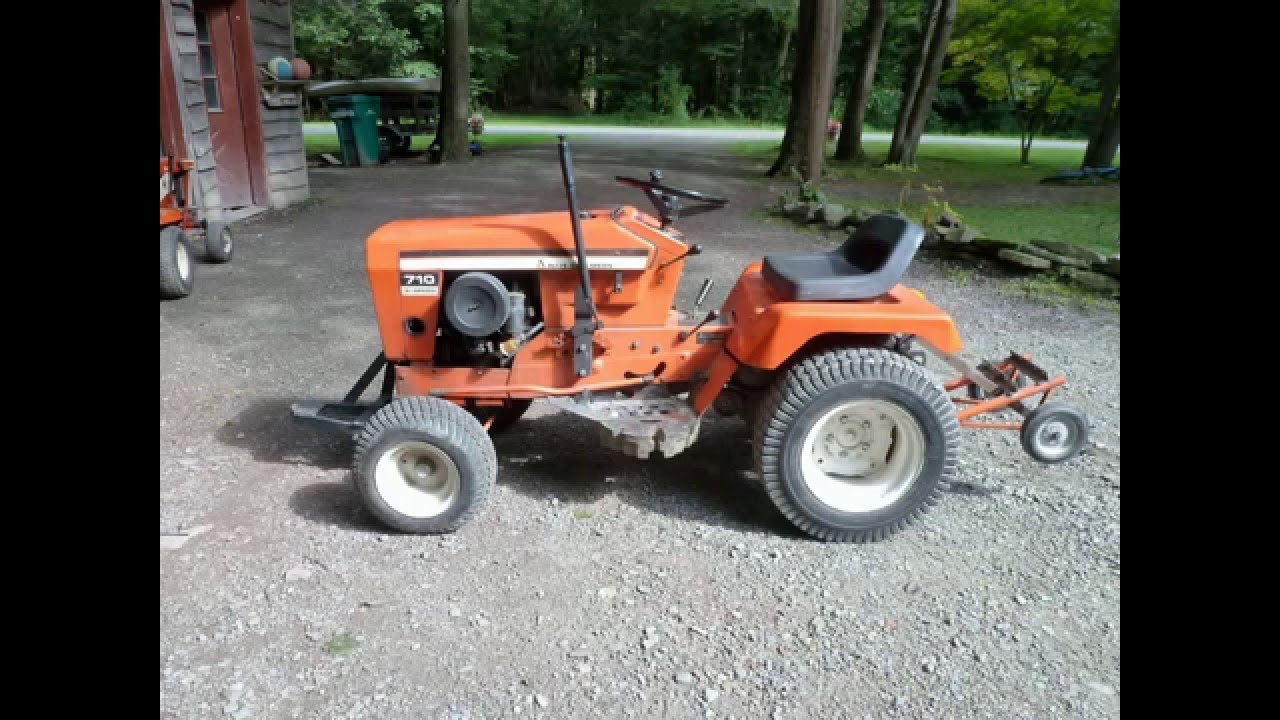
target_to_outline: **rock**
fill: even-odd
[[[815,203],[804,202],[794,204],[791,209],[787,212],[787,216],[799,223],[809,223],[817,220],[817,216],[822,207]]]
[[[932,657],[927,657],[922,664],[922,670],[926,673],[932,674],[937,668],[937,663],[936,659]]]
[[[718,699],[720,695],[720,691],[709,687],[704,690],[703,696],[706,703],[711,703]]]
[[[609,599],[615,597],[617,593],[616,589],[612,587],[601,587],[598,591],[598,596],[602,599]]]
[[[821,218],[828,228],[835,229],[843,228],[845,219],[848,215],[848,211],[841,205],[834,203],[829,203],[822,206],[821,211]]]
[[[941,242],[941,237],[933,228],[926,231],[922,244],[923,247],[937,247]]]
[[[781,204],[780,214],[787,217],[792,217],[798,212],[804,203],[797,201],[786,201]]]
[[[1114,689],[1108,685],[1096,682],[1088,682],[1084,684],[1091,690],[1100,694],[1110,696],[1115,694]]]
[[[1032,241],[1032,244],[1056,254],[1078,259],[1085,262],[1086,267],[1091,264],[1105,259],[1101,254],[1093,250],[1076,244],[1063,241],[1037,239]]]
[[[958,241],[962,243],[972,243],[982,236],[982,231],[972,225],[963,225],[960,237]]]
[[[864,208],[859,208],[852,213],[851,217],[854,218],[854,224],[860,224],[866,221],[871,217],[879,213],[875,209],[863,207]]]
[[[677,683],[686,684],[692,683],[694,679],[691,673],[686,671],[682,671],[677,673],[674,678]]]
[[[988,251],[993,255],[1001,249],[1020,249],[1024,245],[1015,241],[996,239],[979,235],[973,239],[973,244],[977,247]]]
[[[1113,292],[1120,290],[1120,282],[1113,277],[1090,271],[1071,268],[1061,268],[1061,274],[1087,288],[1101,292]]]
[[[938,223],[939,225],[947,227],[958,227],[960,224],[958,219],[950,213],[944,212],[940,217]]]
[[[1025,245],[1018,249],[1024,253],[1048,260],[1055,266],[1066,267],[1087,268],[1088,264],[1079,259],[1058,254],[1034,245]]]
[[[535,701],[540,708],[544,708],[548,707],[549,703],[549,699],[545,695],[541,694],[535,694]]]
[[[1092,270],[1109,275],[1117,279],[1120,279],[1120,254],[1107,257],[1104,261],[1092,264]]]
[[[312,571],[304,566],[298,566],[291,568],[285,572],[285,580],[288,582],[299,581],[309,579],[312,575]]]
[[[997,253],[997,258],[1006,263],[1024,270],[1035,271],[1044,271],[1050,269],[1052,264],[1049,260],[1008,248],[1002,248]]]

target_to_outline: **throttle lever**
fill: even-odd
[[[684,259],[689,256],[700,255],[703,251],[703,247],[699,244],[695,243],[683,254],[659,266],[660,269]]]
[[[690,331],[681,331],[678,336],[678,341],[682,342],[686,340],[691,336],[697,333],[698,330],[709,322],[718,318],[719,316],[719,312],[715,310],[711,310],[703,320]]]

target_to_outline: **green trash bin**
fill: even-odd
[[[345,166],[371,166],[380,164],[380,152],[378,124],[381,108],[379,96],[359,95],[332,96],[326,100],[326,105],[330,117],[336,125],[342,161]]]

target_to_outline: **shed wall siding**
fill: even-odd
[[[191,0],[171,0],[169,10],[172,45],[178,57],[178,64],[175,75],[179,84],[178,94],[182,107],[188,143],[196,164],[196,190],[202,209],[212,220],[221,218],[221,199],[219,194],[209,130],[208,118],[197,55],[196,28]]]
[[[309,186],[303,137],[302,107],[270,108],[264,104],[261,108],[271,207],[280,208],[309,198]],[[255,65],[262,66],[274,57],[295,58],[289,0],[249,0],[248,4],[254,42]]]

